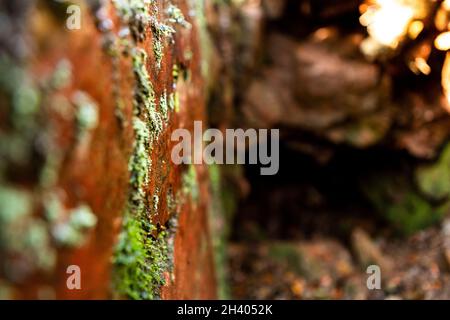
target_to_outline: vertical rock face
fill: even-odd
[[[208,36],[201,18],[204,14],[203,1],[118,0],[110,1],[92,0],[73,3],[62,1],[17,1],[0,3],[2,20],[0,65],[0,297],[5,298],[130,298],[141,299],[164,298],[214,298],[216,294],[214,267],[208,228],[209,184],[208,171],[201,165],[187,167],[175,166],[171,160],[171,132],[177,128],[192,129],[194,120],[204,120],[206,93],[201,61],[201,35]],[[66,273],[70,265],[80,266],[81,289],[70,290],[73,272]]]

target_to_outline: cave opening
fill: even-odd
[[[362,18],[371,1],[281,1],[284,5],[275,6],[274,1],[263,1],[268,7],[268,19],[263,27],[264,44],[255,50],[259,65],[253,68],[252,77],[238,75],[235,81],[240,89],[235,100],[242,127],[280,128],[280,170],[276,176],[261,176],[258,165],[245,165],[239,200],[231,224],[229,259],[231,297],[264,299],[365,298],[430,297],[443,296],[449,288],[442,281],[433,293],[425,289],[439,269],[443,278],[448,277],[449,263],[442,258],[442,246],[444,242],[445,216],[449,214],[448,194],[439,192],[447,176],[441,166],[447,166],[448,119],[443,104],[441,72],[446,53],[432,48],[430,40],[437,31],[426,22],[419,37],[406,40],[400,45],[392,39],[392,52],[374,47]],[[373,291],[366,286],[368,265],[379,265],[384,272],[383,290]]]

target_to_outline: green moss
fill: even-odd
[[[159,205],[159,194],[152,195],[152,210],[150,210],[146,198],[146,187],[149,182],[149,173],[151,166],[150,155],[152,139],[152,133],[147,124],[135,115],[133,125],[135,136],[133,151],[129,162],[130,182],[129,198],[121,232],[114,256],[114,276],[113,281],[115,290],[119,297],[125,297],[133,299],[151,299],[158,298],[160,287],[165,283],[164,272],[171,269],[171,250],[168,241],[168,234],[165,230],[157,233],[156,227],[151,223],[149,213],[157,213]]]
[[[133,0],[114,0],[114,4],[123,23],[129,27],[133,42],[128,44],[126,51],[131,57],[135,83],[133,105],[133,128],[135,137],[128,167],[130,174],[130,188],[123,223],[123,228],[115,251],[114,260],[115,271],[113,281],[118,297],[126,297],[134,299],[151,299],[159,297],[159,289],[164,283],[163,272],[171,270],[172,260],[173,233],[176,223],[172,221],[176,216],[177,202],[173,194],[167,196],[167,207],[173,216],[166,227],[161,226],[162,231],[158,232],[150,219],[159,212],[161,203],[161,194],[157,188],[153,195],[149,195],[147,189],[150,177],[151,163],[151,155],[153,144],[158,138],[169,118],[168,111],[176,109],[174,95],[168,95],[165,90],[159,97],[159,108],[156,103],[156,95],[148,71],[149,61],[145,50],[138,47],[139,43],[145,39],[149,28],[152,32],[152,48],[156,69],[160,69],[167,40],[171,39],[175,31],[172,27],[157,20],[158,14],[158,7],[155,1]],[[177,12],[171,12],[173,21],[168,20],[172,23],[183,23]],[[193,187],[194,194],[198,199],[198,188]],[[156,181],[157,186],[161,182]]]
[[[16,189],[3,186],[0,186],[0,221],[2,226],[13,223],[16,220],[25,218],[31,212],[32,208],[32,199],[30,194],[24,191]],[[2,240],[0,244],[4,243]]]
[[[369,200],[374,206],[376,210],[400,232],[407,235],[427,227],[441,220],[443,216],[446,212],[443,207],[436,207],[413,188],[413,184],[409,182],[406,178],[395,174],[381,174],[370,179],[365,179],[363,183],[362,189]]]
[[[145,40],[150,27],[153,37],[152,41],[153,52],[157,69],[160,69],[163,56],[164,44],[167,38],[171,38],[175,31],[172,27],[160,22],[157,20],[158,12],[158,7],[155,0],[114,0],[113,3],[123,23],[128,25],[130,32],[135,43],[141,42]]]
[[[152,141],[158,137],[163,128],[163,122],[161,116],[156,109],[155,93],[148,74],[147,67],[147,56],[144,50],[137,48],[132,52],[133,70],[136,82],[134,105],[135,115],[143,117],[147,119],[149,123],[149,129],[151,133]]]
[[[116,8],[121,19],[123,23],[127,24],[130,30],[132,36],[135,42],[140,42],[146,39],[146,31],[150,23],[152,17],[150,13],[150,6],[155,4],[155,0],[113,0],[113,3]]]
[[[416,182],[420,190],[423,194],[431,199],[439,200],[450,197],[450,143],[444,149],[437,161],[432,164],[419,167],[415,173]]]
[[[164,233],[161,233],[157,238],[153,238],[152,234],[155,230],[153,225],[146,223],[144,219],[140,218],[125,217],[124,224],[124,231],[121,233],[114,261],[116,265],[116,276],[119,277],[117,288],[120,294],[125,295],[133,299],[153,299],[157,293],[160,286],[164,284],[163,272],[166,253],[166,247],[164,241]]]
[[[375,176],[370,177],[362,182],[362,190],[367,197],[373,204],[377,211],[398,229],[402,234],[409,234],[422,229],[440,221],[445,214],[449,213],[450,199],[450,145],[447,145],[443,150],[438,160],[432,163],[415,167],[412,171],[413,179],[409,179],[405,173],[391,172],[382,172]]]
[[[144,217],[134,217],[127,215],[124,220],[123,230],[120,236],[114,259],[115,267],[115,288],[120,296],[124,296],[134,299],[154,299],[159,297],[160,287],[165,284],[164,276],[164,272],[170,269],[169,248],[167,244],[167,233],[163,231],[158,236],[154,237],[155,227]]]

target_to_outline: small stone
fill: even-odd
[[[380,267],[382,272],[386,272],[388,273],[392,271],[393,267],[392,261],[384,255],[380,249],[377,244],[375,244],[368,234],[362,229],[356,228],[352,233],[351,240],[352,248],[362,268],[366,268],[370,265],[376,264]]]

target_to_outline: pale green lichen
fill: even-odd
[[[0,54],[0,95],[5,99],[7,110],[5,120],[9,123],[8,130],[2,130],[0,133],[0,147],[1,169],[6,171],[11,167],[24,167],[31,164],[33,156],[37,152],[34,142],[39,132],[39,127],[38,112],[42,97],[40,89],[36,84],[33,78],[23,68],[6,56]]]
[[[77,134],[77,138],[80,142],[94,129],[98,126],[98,107],[94,100],[86,93],[82,91],[77,91],[73,96],[72,100],[77,109],[76,116]]]
[[[53,269],[56,257],[45,221],[39,217],[34,215],[34,199],[32,191],[18,187],[8,181],[10,177],[6,177],[6,172],[34,166],[37,176],[42,166],[42,161],[37,155],[45,157],[45,151],[36,147],[36,138],[40,136],[41,124],[39,120],[40,105],[42,100],[42,89],[28,72],[20,64],[4,55],[0,55],[0,92],[8,109],[6,120],[9,124],[8,129],[0,131],[0,157],[2,158],[0,184],[0,249],[2,257],[1,268],[6,279],[20,281],[34,272],[39,271],[49,272]],[[37,178],[30,175],[30,179]]]
[[[124,217],[123,226],[115,252],[113,261],[115,266],[113,281],[116,292],[119,297],[127,297],[133,299],[151,299],[158,298],[160,287],[165,284],[164,272],[170,269],[171,253],[166,232],[162,231],[157,234],[156,227],[152,224],[148,215],[149,210],[146,199],[146,187],[149,181],[149,172],[151,165],[149,152],[150,140],[150,131],[143,121],[136,117],[133,120],[135,135],[134,149],[129,162],[130,180],[130,186],[129,199]],[[159,204],[159,197],[156,193],[152,198],[153,204],[152,210],[156,214]]]
[[[131,156],[128,167],[130,174],[130,183],[131,189],[130,197],[131,207],[138,213],[143,210],[144,204],[142,200],[145,195],[144,187],[149,183],[149,173],[151,162],[148,153],[150,141],[150,133],[147,127],[143,121],[136,117],[133,120],[133,126],[135,133],[134,150]]]
[[[65,59],[61,59],[58,63],[50,79],[49,83],[52,89],[54,90],[58,90],[66,87],[70,85],[72,81],[72,65],[69,60]]]
[[[177,7],[172,4],[170,4],[167,10],[167,13],[169,17],[169,22],[174,23],[172,24],[177,24],[185,28],[191,28],[191,23],[187,22],[181,10]]]
[[[148,184],[149,180],[150,161],[149,154],[150,133],[145,123],[136,116],[133,121],[135,134],[134,150],[129,162],[130,180],[130,186],[129,199],[124,217],[123,226],[115,252],[113,261],[115,266],[113,281],[115,290],[119,297],[127,297],[133,299],[153,299],[159,297],[159,289],[165,282],[163,274],[168,268],[169,262],[169,252],[166,241],[166,232],[161,232],[156,236],[156,229],[149,219],[147,212],[146,193],[145,188]],[[153,197],[154,210],[158,208],[159,198]]]
[[[190,164],[187,169],[182,176],[182,190],[183,194],[191,197],[194,203],[197,203],[199,199],[200,195],[198,183],[196,170],[194,165]]]
[[[151,166],[151,154],[153,145],[163,130],[164,124],[169,119],[168,110],[176,108],[172,98],[172,108],[166,90],[159,97],[159,107],[157,106],[154,89],[149,76],[148,67],[149,63],[146,51],[138,46],[146,37],[148,27],[152,32],[152,44],[154,63],[158,71],[161,66],[166,40],[171,38],[175,31],[172,27],[158,21],[158,8],[155,1],[132,0],[124,1],[115,0],[114,4],[117,9],[122,21],[129,27],[134,43],[130,44],[126,51],[131,57],[135,83],[133,105],[133,118],[134,140],[128,167],[130,174],[130,188],[124,216],[122,231],[114,255],[114,268],[113,284],[118,297],[126,297],[134,299],[149,299],[158,298],[160,288],[165,282],[164,272],[171,271],[174,222],[170,219],[166,226],[157,227],[152,224],[151,218],[157,214],[160,209],[161,203],[160,192],[158,187],[151,196],[148,192]],[[158,181],[157,185],[163,183]]]
[[[33,216],[33,202],[32,193],[12,187],[0,186],[0,187],[0,250],[3,256],[15,256],[17,259],[7,260],[3,262],[3,266],[6,277],[13,280],[20,280],[35,271],[48,271],[52,270],[55,264],[55,252],[51,245],[46,223],[38,217]],[[27,268],[21,268],[15,265],[21,261],[27,263]]]
[[[135,104],[134,107],[136,115],[145,115],[145,111],[149,112],[155,105],[155,96],[153,88],[147,69],[147,55],[144,50],[139,48],[135,48],[132,52],[132,59],[133,71],[136,81],[136,86],[135,90],[134,99]],[[143,105],[146,109],[141,109]]]
[[[147,119],[149,123],[149,129],[152,141],[158,137],[163,128],[163,122],[161,116],[156,109],[155,93],[148,74],[147,67],[147,56],[144,50],[137,48],[132,52],[133,71],[136,81],[136,85],[134,97],[134,105],[135,115],[143,117]]]
[[[135,42],[140,42],[146,39],[146,30],[150,24],[151,19],[150,10],[150,6],[156,2],[153,0],[113,0],[114,5],[118,11],[119,15],[124,23],[128,25],[132,36]]]
[[[83,243],[85,231],[92,228],[93,222],[96,218],[86,205],[81,205],[68,212],[67,221],[60,220],[62,213],[67,214],[63,206],[56,205],[54,200],[50,206],[43,195],[51,194],[56,185],[61,162],[64,157],[64,150],[55,142],[54,119],[48,115],[55,113],[66,121],[72,121],[72,102],[75,107],[75,126],[77,138],[81,139],[96,126],[98,121],[97,106],[85,92],[76,92],[71,102],[59,91],[69,86],[72,81],[72,66],[67,59],[60,60],[55,67],[53,72],[38,80],[34,75],[18,62],[1,55],[0,60],[0,95],[5,98],[4,105],[8,111],[5,120],[6,125],[0,133],[0,155],[2,159],[0,185],[0,249],[1,253],[0,270],[4,278],[18,283],[32,275],[51,272],[56,265],[57,253],[55,246],[63,242],[70,245]],[[63,237],[52,237],[54,230],[60,225],[67,225],[79,232],[77,241],[68,241]],[[20,179],[27,179],[26,187],[18,187]],[[25,178],[20,177],[21,172],[33,174]],[[12,172],[18,172],[18,176],[8,175]],[[44,215],[40,215],[42,207]]]
[[[160,98],[160,104],[159,102],[160,107],[160,111],[162,115],[162,117],[165,122],[167,122],[169,118],[169,113],[168,115],[169,110],[167,94],[167,91],[164,91]]]
[[[69,216],[67,221],[56,223],[52,229],[52,236],[57,244],[64,247],[77,248],[85,244],[87,237],[88,231],[95,227],[97,223],[97,218],[89,206],[85,204],[82,204],[77,207],[69,211],[68,216]]]
[[[167,241],[167,233],[163,231],[156,235],[157,231],[155,227],[151,222],[148,215],[148,207],[146,199],[146,187],[149,181],[149,172],[151,165],[149,151],[151,140],[151,132],[145,123],[136,116],[133,122],[135,134],[134,149],[129,162],[130,180],[130,188],[129,199],[124,217],[123,226],[115,252],[113,261],[115,266],[113,281],[115,289],[119,297],[127,297],[133,299],[151,299],[158,298],[160,287],[165,284],[164,272],[170,269],[170,257],[171,253]],[[158,211],[159,197],[155,194],[152,199],[154,212]]]
[[[153,52],[156,64],[158,71],[161,67],[161,64],[164,53],[163,53],[165,45],[166,38],[170,38],[176,32],[173,28],[167,25],[154,20],[151,26],[153,37]]]

